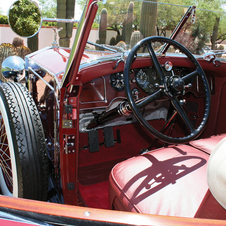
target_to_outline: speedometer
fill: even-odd
[[[155,85],[156,83],[160,83],[160,79],[156,72],[154,68],[141,68],[143,69],[138,69],[135,74],[136,83],[137,83],[139,87],[143,89],[146,93],[150,94],[154,92],[156,90]]]
[[[136,80],[138,84],[144,85],[147,81],[148,79],[147,78],[147,74],[145,72],[145,70],[144,72],[141,68],[137,73],[136,76]]]

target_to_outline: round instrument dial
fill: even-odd
[[[155,70],[156,69],[150,68],[141,68],[143,69],[138,69],[135,75],[135,77],[136,81],[139,87],[143,89],[146,93],[150,94],[156,91],[155,85],[156,83],[160,83],[160,79]]]
[[[145,70],[144,72],[141,68],[137,73],[136,76],[136,80],[138,84],[144,85],[147,81],[148,80],[147,75],[145,72]]]
[[[123,91],[124,89],[124,80],[123,73],[121,72],[119,73],[111,74],[110,77],[110,83],[112,88],[117,91]]]

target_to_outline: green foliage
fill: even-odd
[[[37,32],[39,30],[41,18],[41,15],[38,9],[35,4],[27,0],[20,0],[16,2],[15,2],[13,6],[11,8],[9,12],[9,20],[12,28],[14,32],[23,37],[30,36]]]
[[[216,44],[219,44],[223,42],[226,38],[226,15],[222,14],[220,18],[220,22],[218,31],[218,35],[217,39]]]
[[[199,0],[197,3],[197,8],[205,9],[207,11],[201,10],[197,10],[197,13],[195,27],[203,27],[208,37],[208,41],[213,41],[217,43],[212,43],[212,46],[215,46],[215,44],[219,43],[226,39],[226,32],[225,28],[226,28],[225,24],[226,20],[225,19],[225,15],[220,13],[216,13],[216,11],[219,12],[224,12],[223,8],[222,10],[222,5],[226,3],[226,1],[224,0],[218,0],[212,1],[214,0],[210,0],[202,1],[204,0]],[[220,20],[219,27],[214,27],[217,19],[220,16]],[[214,40],[212,36],[214,32],[218,32],[218,36],[216,40]]]
[[[8,24],[8,21],[7,16],[3,15],[0,15],[0,24]]]
[[[92,26],[92,28],[99,28],[99,24],[94,22]],[[78,24],[77,25],[78,27]]]
[[[194,49],[193,53],[200,54],[202,50],[203,46],[204,48],[205,43],[209,41],[208,39],[208,35],[207,32],[204,27],[203,27],[199,24],[193,29],[192,34],[192,38],[193,36],[194,40],[196,43],[197,44],[195,49]]]
[[[42,26],[57,27],[57,22],[42,22]],[[99,28],[99,24],[95,23],[93,23],[92,28],[96,29]],[[74,23],[73,26],[75,28],[79,27],[78,26],[78,23]]]
[[[169,5],[172,4],[184,5],[183,2],[184,1],[176,0],[178,1],[161,0],[162,3],[167,3],[165,4],[159,4],[158,7],[158,11],[157,22],[156,24],[159,29],[160,29],[164,34],[166,30],[170,30],[170,31],[174,30],[174,29],[182,17],[185,11],[184,12],[184,8],[180,7],[177,7],[173,5]],[[160,35],[162,34],[157,34]]]
[[[102,4],[102,3],[100,0],[98,3],[98,11],[94,22],[99,23],[101,12],[102,9],[105,8],[108,10],[108,30],[113,30],[117,32],[119,35],[120,31],[120,30],[123,26],[124,19],[126,18],[129,4],[131,2],[127,1],[121,0],[116,0],[113,2],[112,0],[108,0],[106,4]],[[133,14],[133,22],[134,26],[137,26],[139,20],[138,18],[140,14],[140,7],[141,3],[140,1],[136,1],[134,5]],[[77,1],[80,6],[80,8],[83,8],[85,3],[85,0],[77,0]]]
[[[157,35],[161,35],[168,36],[168,34],[172,32],[190,5],[195,5],[197,9],[196,12],[196,20],[195,25],[191,24],[191,20],[189,19],[183,30],[184,34],[180,34],[180,39],[184,44],[192,42],[195,44],[189,47],[197,52],[201,49],[205,42],[210,42],[213,31],[214,26],[216,18],[220,16],[220,21],[218,29],[218,34],[217,39],[215,44],[219,44],[226,39],[226,15],[210,11],[214,11],[223,12],[222,5],[226,4],[226,0],[159,0],[157,10],[158,10],[156,26],[158,31]],[[99,22],[101,10],[105,7],[108,11],[108,30],[113,30],[117,32],[117,35],[120,35],[123,24],[126,18],[128,9],[129,1],[125,2],[122,0],[108,0],[104,6],[101,2],[98,3],[99,7],[97,15],[95,22]],[[141,8],[142,0],[134,0],[133,3],[134,3],[133,20],[132,30],[140,30]],[[77,0],[82,9],[84,4],[85,4],[85,0]],[[192,32],[193,37],[189,37],[189,36]],[[151,20],[151,15],[149,19]],[[124,41],[124,35],[123,38]]]
[[[178,5],[183,5],[187,6],[191,5],[195,5],[197,9],[196,12],[196,18],[195,23],[196,24],[192,25],[190,19],[184,27],[183,32],[192,32],[193,39],[188,41],[188,37],[182,34],[177,38],[184,39],[181,44],[187,45],[185,43],[194,42],[190,48],[194,50],[194,53],[199,53],[202,49],[205,44],[205,42],[208,43],[212,40],[212,36],[214,27],[216,20],[216,18],[220,16],[220,24],[218,29],[217,27],[218,33],[217,43],[221,43],[226,37],[226,22],[224,14],[216,13],[217,12],[223,12],[222,5],[226,3],[226,0],[161,0],[162,3],[166,3]],[[173,30],[177,24],[187,8],[161,4],[158,4],[158,15],[157,26],[159,31],[158,35],[165,35],[165,31]]]
[[[42,22],[42,26],[48,26],[53,27],[57,26],[57,22]]]
[[[55,0],[39,0],[39,5],[42,10],[41,9],[42,17],[47,18],[56,18],[57,16],[56,12],[57,8],[57,1]]]

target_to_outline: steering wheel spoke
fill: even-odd
[[[152,102],[157,100],[163,97],[164,96],[164,92],[160,89],[159,90],[143,99],[139,100],[136,104],[139,109],[141,109],[146,106]]]
[[[162,80],[164,80],[165,76],[164,72],[160,63],[156,55],[152,46],[152,42],[147,42],[146,44],[148,51],[153,63],[157,73]]]
[[[200,74],[201,73],[197,70],[194,71],[186,75],[181,78],[185,83],[189,83],[192,79]]]
[[[176,98],[178,97],[173,97],[171,100],[172,103],[176,111],[177,111],[181,118],[182,119],[189,130],[190,133],[192,133],[196,130],[195,129],[191,123],[191,122],[188,117],[186,113],[180,103],[178,99]]]

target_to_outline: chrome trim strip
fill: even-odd
[[[60,86],[60,84],[57,78],[55,77],[58,75],[64,72],[65,71],[58,72],[57,74],[53,74],[52,72],[47,69],[43,67],[35,61],[32,59],[27,59],[28,62],[25,63],[27,63],[30,61],[28,60],[34,61],[40,68],[41,69],[45,71],[53,77],[57,84],[57,90]],[[39,75],[38,75],[29,65],[27,69],[31,70],[31,71],[43,81],[46,83],[47,83],[46,80],[45,80]]]
[[[79,20],[68,19],[64,19],[52,18],[42,18],[42,22],[54,22],[69,23],[79,23]]]
[[[59,104],[58,99],[56,95],[56,91],[58,89],[57,86],[55,91],[55,88],[53,87],[45,80],[36,72],[30,67],[27,68],[31,71],[33,72],[31,73],[33,73],[43,81],[53,92],[54,90],[54,94],[58,108],[59,108]],[[55,82],[56,80],[54,76]]]
[[[43,81],[53,92],[54,90],[54,88],[45,80],[35,71],[30,67],[27,68],[31,71],[33,72],[31,73],[33,73]]]
[[[120,97],[116,97],[111,100],[108,105],[96,107],[94,109],[93,107],[89,108],[80,108],[81,111],[89,110],[92,109],[92,110],[97,109],[104,109],[109,108],[110,105],[115,101],[120,101],[120,100],[122,101],[126,99],[126,97],[124,97],[118,96]],[[85,102],[82,103],[80,100],[80,104],[97,103],[96,101],[92,102],[87,102],[83,103]],[[82,107],[81,105],[80,107]],[[99,102],[100,104],[100,101]],[[106,102],[107,104],[107,101]]]
[[[117,56],[104,56],[97,59],[93,59],[92,61],[86,62],[80,64],[79,70],[80,72],[83,68],[95,65],[101,63],[111,61],[117,61],[121,59],[125,60],[127,55],[126,56],[126,52]],[[136,57],[140,57],[140,58],[149,56],[149,53],[141,53]],[[156,53],[157,56],[161,56],[163,54],[159,53]]]
[[[79,70],[79,71],[86,67],[92,66],[103,62],[113,61],[121,59],[121,56],[116,57],[112,58],[114,57],[105,57],[97,59],[95,59],[91,61],[82,63],[81,65],[80,63]]]

